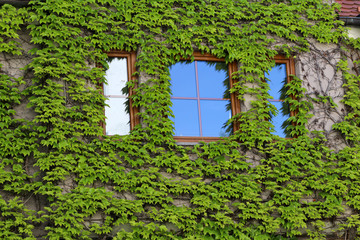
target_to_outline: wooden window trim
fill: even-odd
[[[275,62],[281,64],[281,63],[285,64],[286,68],[287,79],[287,83],[289,83],[293,80],[293,76],[290,75],[295,75],[295,63],[294,58],[290,57],[286,57],[282,55],[276,55],[274,58]],[[293,110],[295,111],[290,111],[290,117],[296,116],[296,115],[298,112],[298,110]],[[294,100],[296,100],[296,97],[292,94],[288,96],[290,97]],[[293,124],[291,125],[296,126],[296,123],[294,122],[291,123]]]
[[[136,52],[132,51],[133,52],[129,52],[118,50],[113,50],[105,52],[106,53],[108,57],[114,57],[127,58],[127,63],[128,81],[130,81],[137,80],[137,77],[134,73],[136,72],[136,65],[135,67],[136,59]],[[133,130],[136,125],[140,124],[140,119],[138,115],[139,111],[139,108],[134,106],[131,96],[135,94],[135,90],[137,87],[137,81],[136,82],[134,88],[129,88],[129,92],[128,97],[129,103],[130,125],[130,130]],[[106,127],[105,118],[102,125],[104,130],[104,135],[106,135]],[[103,83],[101,86],[102,90],[102,94],[104,94]],[[105,113],[105,108],[104,110],[104,115]]]
[[[174,136],[174,140],[178,142],[198,142],[200,141],[209,142],[221,140],[224,137],[208,137],[186,136]],[[207,53],[194,52],[193,57],[194,57],[193,61],[208,61],[225,62],[225,59],[215,57],[214,55]],[[230,97],[232,116],[233,116],[241,112],[240,106],[240,102],[236,93],[230,93]],[[230,89],[232,88],[237,81],[232,77],[233,73],[237,71],[237,64],[238,63],[234,62],[228,64],[229,72]],[[238,130],[240,126],[236,123],[234,123],[233,130],[234,132]],[[179,59],[183,61],[191,60],[193,59]]]
[[[295,75],[295,66],[294,59],[292,58],[287,58],[281,55],[277,55],[274,59],[276,63],[284,63],[286,66],[287,79],[287,83],[290,83],[293,79],[294,78],[290,75]],[[290,114],[290,116],[294,116],[296,115],[298,111],[291,111]],[[294,100],[296,100],[296,99],[291,93],[290,97]]]

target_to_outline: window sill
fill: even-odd
[[[176,141],[178,145],[195,145],[199,143],[200,142],[213,142],[217,141],[222,140],[227,137],[186,137],[174,136],[174,140]]]

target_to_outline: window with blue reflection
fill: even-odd
[[[126,57],[112,57],[107,60],[109,67],[106,71],[105,77],[107,81],[103,86],[104,96],[107,97],[106,104],[109,105],[105,107],[105,114],[106,118],[105,123],[106,124],[105,129],[106,135],[127,135],[130,131],[130,117],[129,110],[128,91],[126,85],[128,78],[128,65]]]
[[[286,128],[289,124],[287,120],[290,116],[290,109],[288,104],[283,101],[286,97],[286,88],[285,86],[287,82],[287,72],[285,63],[277,63],[269,72],[265,74],[266,79],[267,78],[270,89],[268,93],[273,98],[268,101],[275,106],[278,111],[277,115],[271,116],[271,120],[274,126],[274,133],[272,133],[281,137],[288,137],[288,133],[286,132]]]
[[[191,99],[172,99],[173,104],[172,109],[175,115],[175,119],[171,119],[175,122],[175,136],[200,136],[200,131],[198,107],[197,100]]]
[[[175,118],[172,118],[175,129],[175,136],[184,137],[226,137],[233,132],[227,128],[226,124],[232,115],[231,110],[231,104],[229,91],[230,87],[229,68],[225,62],[217,61],[196,61],[192,62],[182,61],[175,64],[170,67],[171,86],[172,95],[171,99],[173,104],[172,108]]]

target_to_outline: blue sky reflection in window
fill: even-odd
[[[285,129],[287,125],[286,121],[290,116],[289,106],[282,101],[286,96],[286,90],[284,85],[287,83],[287,79],[286,64],[284,63],[277,63],[269,72],[264,75],[268,81],[270,89],[268,93],[272,96],[272,99],[269,99],[269,102],[277,108],[278,112],[276,116],[271,116],[271,120],[274,126],[274,133],[272,133],[281,137],[287,137],[287,134],[285,133]]]
[[[232,131],[226,131],[226,123],[231,117],[230,97],[229,90],[230,86],[229,79],[229,71],[226,63],[213,61],[196,61],[192,62],[182,61],[175,64],[170,67],[171,86],[172,95],[171,99],[173,104],[172,108],[175,118],[172,118],[175,129],[175,136],[208,137],[227,137]]]

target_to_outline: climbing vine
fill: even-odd
[[[324,3],[320,0],[260,0],[256,1],[210,0],[125,0],[121,1],[99,0],[32,0],[26,8],[18,8],[5,4],[0,8],[0,52],[8,58],[23,54],[31,54],[31,60],[24,68],[24,77],[13,77],[1,64],[0,87],[0,238],[5,239],[220,239],[293,239],[304,237],[311,239],[324,239],[330,235],[360,237],[360,189],[359,120],[360,112],[358,67],[360,42],[347,37],[341,22],[337,20],[335,12],[340,5]],[[238,80],[231,91],[237,93],[240,101],[246,101],[251,95],[251,109],[235,116],[230,121],[239,123],[240,129],[229,137],[216,142],[202,143],[187,147],[174,142],[170,96],[169,67],[181,59],[191,59],[195,50],[210,54],[229,62],[238,62],[239,68],[233,77]],[[344,117],[333,126],[333,130],[340,138],[344,148],[335,151],[329,144],[328,135],[323,132],[309,130],[309,121],[313,118],[312,110],[320,104],[330,111],[338,106],[329,95],[309,94],[304,83],[306,77],[292,76],[293,80],[287,84],[286,102],[297,114],[289,119],[288,132],[292,138],[280,138],[270,133],[274,127],[269,120],[277,109],[269,103],[268,85],[263,75],[275,65],[274,56],[280,54],[297,59],[311,51],[315,43],[335,47],[340,54],[336,70],[342,74],[345,92],[341,103],[344,107]],[[137,85],[135,94],[131,96],[133,105],[141,109],[138,115],[142,121],[127,136],[104,136],[101,124],[104,118],[105,99],[99,87],[105,80],[106,52],[113,49],[137,52],[136,67],[142,81],[129,81],[129,88]],[[19,34],[29,32],[32,49],[27,49],[20,44]],[[23,117],[18,112],[25,102],[27,110],[33,112],[32,117]],[[329,231],[329,223],[334,223],[333,232]]]

